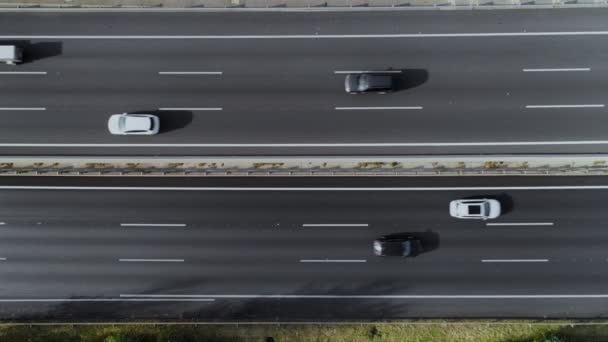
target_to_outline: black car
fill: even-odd
[[[402,237],[382,237],[375,240],[373,244],[373,251],[376,256],[390,256],[411,257],[415,257],[423,251],[422,244],[420,240],[414,237],[408,236]]]
[[[355,74],[348,74],[345,79],[345,92],[352,94],[370,92],[384,93],[394,91],[394,81],[392,75],[384,74],[360,73]]]

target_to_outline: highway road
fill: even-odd
[[[16,67],[0,65],[1,155],[352,155],[522,153],[608,153],[606,93],[608,41],[607,8],[558,10],[321,12],[317,13],[129,12],[0,12],[0,42],[24,45],[27,62]],[[120,137],[108,135],[105,123],[111,114],[125,112],[155,112],[161,117],[162,133],[152,137]],[[345,71],[392,70],[399,83],[399,91],[385,95],[347,95],[342,88]]]
[[[608,256],[605,246],[608,240],[607,219],[608,183],[602,177],[488,177],[444,178],[291,179],[172,179],[163,187],[151,187],[155,180],[85,179],[4,179],[0,191],[0,317],[16,319],[77,319],[106,320],[130,318],[232,321],[312,321],[386,319],[424,317],[473,317],[590,318],[605,317]],[[495,221],[455,220],[448,215],[448,203],[453,199],[481,195],[499,198],[507,212]],[[412,232],[419,235],[428,251],[412,259],[373,257],[370,245],[374,238],[396,232]]]

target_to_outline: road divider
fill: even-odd
[[[400,107],[335,107],[335,110],[420,110],[424,108],[421,106],[402,107],[404,106]]]
[[[376,73],[391,74],[395,74],[402,73],[402,70],[367,70],[363,71],[334,71],[335,74],[352,74],[371,73]]]
[[[521,222],[515,223],[486,223],[486,226],[554,226],[554,223],[550,222],[533,222],[527,223]]]
[[[183,262],[186,260],[182,259],[136,259],[122,258],[117,260],[119,260],[119,262],[159,262],[164,263],[168,262],[170,263],[179,262]]]
[[[364,259],[363,259],[301,259],[300,262],[303,263],[364,263],[368,261]]]
[[[576,104],[574,105],[526,105],[525,108],[532,109],[538,109],[557,108],[602,108],[606,105],[602,104]]]
[[[158,108],[158,110],[163,111],[221,111],[224,109],[220,107],[160,107],[162,108]]]
[[[186,224],[172,224],[152,223],[121,223],[120,226],[123,227],[186,227]]]
[[[482,259],[481,262],[484,263],[542,263],[547,262],[550,260],[546,259]]]
[[[208,298],[17,298],[13,299],[0,299],[0,303],[20,303],[25,302],[29,303],[64,302],[68,303],[73,302],[84,302],[82,303],[91,302],[178,302],[182,301],[199,302],[212,302],[216,299]]]
[[[334,224],[329,223],[327,224],[303,224],[302,227],[369,227],[369,224],[365,223],[352,223],[338,224],[334,223]]]
[[[2,71],[1,73],[0,71],[0,75],[47,75],[47,72],[37,71]]]
[[[121,294],[120,298],[192,298],[235,299],[608,299],[608,294],[603,293],[595,294],[589,294],[465,294],[445,294],[441,295],[429,294],[377,294],[373,295],[367,294],[344,294],[340,295],[324,294],[226,294],[215,294],[211,295],[203,294],[184,294],[180,295],[164,294]]]
[[[30,157],[26,156],[0,157],[0,176],[198,176],[202,177],[209,176],[241,177],[248,176],[300,176],[407,176],[451,176],[550,175],[608,175],[608,154],[591,154],[587,155],[498,155],[476,156],[465,155],[443,156],[401,156],[321,157],[317,156],[281,157],[95,157],[53,157]]]
[[[44,107],[0,107],[0,110],[3,111],[44,111],[47,109]]]
[[[157,73],[160,75],[221,75],[224,73],[220,71],[169,71],[162,71]]]
[[[589,68],[555,68],[553,69],[522,69],[523,72],[584,72],[592,70]]]
[[[487,9],[511,10],[569,8],[590,8],[607,7],[605,2],[555,0],[549,1],[497,0],[464,0],[460,1],[426,0],[338,0],[331,1],[315,0],[262,0],[258,1],[242,0],[197,0],[181,1],[105,0],[22,0],[6,1],[0,2],[0,6],[6,10],[23,10],[41,12],[59,12],[85,10],[91,12],[98,12],[111,10],[129,12],[163,12],[167,11],[176,12],[180,11],[197,12],[338,12],[368,12],[389,11],[396,12],[417,11],[456,10]]]

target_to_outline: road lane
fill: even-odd
[[[0,107],[46,107],[45,113],[5,111],[1,128],[0,154],[228,155],[339,154],[534,153],[608,152],[608,138],[602,128],[606,110],[603,96],[607,69],[604,60],[607,35],[487,37],[434,37],[320,39],[180,39],[178,34],[174,39],[30,39],[28,43],[36,59],[18,67],[26,71],[45,71],[46,76],[0,74],[0,85],[4,95]],[[160,113],[164,132],[154,137],[115,137],[106,133],[105,122],[113,112],[155,111],[160,108],[221,108],[221,111],[191,110]],[[401,90],[389,95],[351,96],[343,92],[343,75],[334,72],[349,70],[382,70],[388,68],[400,70]],[[504,30],[532,30],[532,25],[546,25],[542,30],[556,30],[556,21],[564,12],[557,10],[534,15],[506,12]],[[417,20],[409,24],[387,11],[385,19],[396,24],[390,28],[374,19],[364,26],[366,31],[410,32]],[[588,18],[588,30],[606,29],[592,11],[573,11],[572,18]],[[589,69],[585,72],[522,72],[527,68],[570,68],[574,66]],[[44,16],[41,22],[65,30],[78,15],[67,15],[63,26]],[[423,108],[415,111],[379,110],[334,110],[344,108]],[[320,14],[316,20],[326,20],[327,34],[332,33],[334,15]],[[493,13],[471,17],[472,23],[492,22]],[[172,70],[179,72],[213,72],[222,74],[158,75]],[[184,34],[201,32],[198,20]],[[129,16],[116,14],[114,19],[120,27]],[[287,34],[290,29],[281,25],[275,34]],[[564,21],[562,30],[579,29]],[[184,21],[191,24],[197,16],[185,15]],[[92,14],[94,21],[109,14]],[[591,108],[570,107],[590,104],[599,105]],[[343,20],[348,21],[358,17],[344,14]],[[539,105],[563,108],[525,108]],[[167,28],[174,34],[183,26]],[[0,66],[2,71],[15,71],[9,66]],[[533,21],[531,17],[544,19],[544,24]],[[300,27],[298,33],[309,34],[306,28]],[[125,29],[124,34],[142,33]],[[215,30],[207,27],[205,33],[212,34]],[[107,28],[96,33],[110,34]],[[255,16],[256,20],[272,16]]]
[[[340,191],[246,191],[248,180],[238,180],[244,186],[242,191],[184,190],[0,190],[0,217],[5,224],[0,229],[0,256],[7,259],[0,263],[0,300],[42,300],[36,303],[12,302],[2,306],[0,314],[26,317],[65,318],[76,314],[84,318],[159,317],[185,317],[220,320],[229,319],[279,320],[426,317],[453,316],[455,308],[444,307],[458,304],[461,317],[485,316],[554,317],[591,317],[603,312],[594,305],[578,305],[592,299],[603,302],[608,232],[602,226],[608,215],[602,206],[608,196],[607,189],[482,191],[462,190],[409,191]],[[452,219],[446,207],[451,199],[475,195],[498,195],[509,212],[492,222],[553,222],[555,226],[487,226],[485,221]],[[370,242],[379,236],[400,232],[419,233],[429,251],[409,260],[373,257]],[[128,307],[104,302],[87,304],[44,302],[49,299],[117,299],[132,294],[180,300],[165,306],[147,302]],[[468,179],[469,185],[486,186],[525,185],[530,179],[493,177]],[[367,226],[301,227],[309,222],[336,223],[366,222]],[[511,296],[542,296],[542,311],[536,306]],[[378,179],[382,182],[408,186],[412,179]],[[566,185],[573,179],[552,177],[543,181]],[[441,185],[444,180],[422,178],[415,183]],[[546,262],[483,262],[489,260],[542,260]],[[304,260],[354,260],[366,262],[300,262]],[[579,182],[601,184],[603,180],[592,176]],[[157,226],[120,226],[126,222],[140,222]],[[188,295],[196,299],[216,299],[212,302],[187,302]],[[258,298],[254,296],[297,296],[291,299]],[[204,181],[221,185],[224,179]],[[179,230],[168,224],[187,224]],[[261,180],[257,187],[275,182]],[[121,263],[118,259],[145,260]],[[291,305],[300,305],[299,313]]]

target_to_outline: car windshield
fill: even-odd
[[[406,241],[402,243],[402,255],[405,256],[409,256],[411,253],[411,243],[410,241]]]
[[[370,76],[366,74],[364,74],[358,76],[358,90],[361,91],[365,91],[369,89],[370,85]]]

